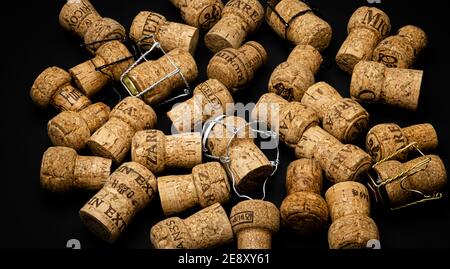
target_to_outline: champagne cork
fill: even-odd
[[[81,208],[79,212],[81,220],[88,229],[101,239],[111,243],[117,240],[120,235],[130,222],[136,213],[140,211],[151,202],[157,191],[157,184],[155,176],[143,166],[134,162],[129,162],[121,165],[115,172],[111,174],[103,188],[96,194]]]
[[[162,132],[158,130],[144,130],[136,133],[133,138],[131,145],[131,154],[132,160],[143,165],[153,173],[155,174],[159,174],[170,168],[192,168],[198,164],[202,163],[202,146],[200,133],[190,133],[171,135],[167,136]]]
[[[230,199],[230,187],[228,181],[227,175],[223,167],[217,162],[211,162],[209,163],[199,164],[192,169],[192,174],[184,175],[176,175],[157,177],[159,194],[164,215],[168,216],[177,214],[195,206],[199,206],[203,208],[207,207],[216,203],[224,204]]]
[[[85,108],[91,104],[91,101],[84,95],[70,84],[71,82],[71,77],[69,73],[58,67],[49,67],[42,72],[36,79],[34,82],[30,92],[30,96],[35,104],[43,108],[47,108],[50,104],[55,107],[59,111],[79,111]]]
[[[417,57],[427,45],[427,36],[425,32],[418,27],[412,25],[408,25],[399,29],[397,35],[388,37],[380,42],[374,51],[372,60],[378,62],[382,63],[388,67],[393,68],[402,68],[407,69],[411,67]]]
[[[333,222],[343,217],[356,214],[370,216],[370,203],[369,194],[367,189],[362,183],[349,181],[335,184],[327,190],[325,194],[325,198],[330,210],[330,215]]]
[[[347,181],[360,181],[362,177],[371,166],[371,156],[358,147],[350,144],[343,144],[327,132],[318,126],[314,126],[306,130],[296,147],[295,152],[297,158],[313,158],[317,160],[331,183],[337,183]]]
[[[207,30],[209,29],[220,20],[222,14],[223,4],[221,0],[169,0],[173,5],[180,10],[182,18],[187,24],[200,29],[201,30]]]
[[[300,101],[302,98],[305,92],[310,86],[314,84],[315,80],[314,76],[318,71],[323,60],[321,55],[314,47],[307,45],[297,45],[290,54],[287,60],[276,67],[271,75],[268,86],[269,92],[279,95],[289,101]]]
[[[150,235],[151,244],[156,249],[204,249],[217,247],[229,243],[233,241],[233,233],[231,225],[226,212],[220,204],[216,203],[197,212],[184,220],[177,217],[172,217],[158,223],[151,228]]]
[[[269,2],[274,9],[274,10],[268,7],[265,15],[266,21],[273,30],[282,38],[296,45],[310,45],[321,51],[328,47],[332,36],[332,30],[329,24],[314,14],[311,8],[302,1],[294,0],[273,0]]]
[[[128,50],[125,45],[118,41],[111,41],[104,44],[97,50],[95,58],[91,59],[72,68],[69,71],[79,89],[86,95],[90,97],[97,93],[109,83],[113,81],[119,81],[121,76],[133,62],[132,55]]]
[[[237,204],[237,205],[232,208],[230,216],[230,221],[233,228],[233,231],[237,239],[237,249],[271,249],[272,240],[272,236],[278,232],[280,224],[280,214],[278,208],[270,202],[259,200],[247,200]]]
[[[198,77],[198,71],[196,63],[193,57],[188,51],[178,48],[172,50],[157,60],[151,61],[146,61],[138,65],[122,78],[129,91],[136,95],[145,90],[159,81],[172,72],[178,67],[181,73],[178,73],[164,79],[150,91],[143,95],[143,98],[145,102],[151,105],[157,104],[167,99],[175,89],[185,87],[184,77],[188,83],[192,82]]]
[[[148,128],[152,128],[156,123],[157,118],[155,113],[152,108],[144,103],[141,99],[134,97],[127,97],[114,107],[110,114],[110,119],[91,136],[88,142],[88,146],[94,155],[100,156],[112,159],[116,164],[120,164],[124,159],[130,149],[133,136],[136,132]]]
[[[369,60],[372,58],[373,52],[378,43],[389,34],[391,27],[389,16],[378,8],[364,6],[357,9],[353,14],[350,19],[347,27],[348,31],[348,36],[337,53],[336,60],[337,65],[343,70],[351,74],[355,65],[359,62],[365,60]]]
[[[312,108],[318,115],[322,124],[323,129],[334,136],[339,140],[345,143],[349,143],[352,142],[362,134],[366,132],[368,126],[369,116],[368,112],[359,104],[355,101],[348,98],[344,98],[330,85],[324,82],[319,82],[310,87],[306,92],[302,99],[302,103]]]
[[[353,99],[359,102],[380,103],[403,108],[411,111],[415,111],[418,105],[423,74],[423,71],[417,70],[394,68],[388,68],[381,63],[369,61],[362,61],[355,66],[350,87],[350,93]]]
[[[235,182],[236,189],[242,193],[247,193],[261,186],[265,180],[273,172],[273,168],[270,162],[261,150],[255,145],[248,126],[244,128],[247,123],[243,118],[233,116],[229,116],[222,119],[222,123],[216,123],[212,128],[210,134],[205,138],[207,148],[213,156],[222,157],[226,157],[228,148],[229,161],[226,165],[229,169],[226,170],[230,179]],[[233,128],[241,129],[234,137]],[[228,142],[233,138],[231,143]],[[226,128],[223,124],[227,126]]]
[[[193,97],[182,103],[175,105],[167,114],[173,125],[178,132],[190,132],[197,126],[204,123],[209,119],[219,115],[228,114],[228,107],[234,106],[234,101],[228,89],[219,81],[215,79],[209,79],[196,87],[193,92]]]
[[[139,45],[145,51],[151,48],[153,44],[153,38],[148,38],[148,36],[152,36],[157,41],[161,44],[161,48],[167,52],[176,48],[180,48],[189,51],[193,56],[199,40],[199,31],[197,28],[187,25],[169,21],[163,16],[157,13],[146,11],[141,11],[133,20],[130,30],[130,39]]]
[[[369,217],[364,215],[360,215],[356,214],[343,217],[332,223],[329,229],[328,234],[329,249],[362,249],[367,248],[367,243],[371,240],[379,240],[379,235],[378,228],[375,222]]]
[[[67,192],[73,190],[98,190],[102,187],[109,176],[112,162],[108,159],[99,157],[85,156],[79,156],[75,150],[67,147],[50,147],[45,152],[42,159],[40,171],[40,182],[42,187],[46,190],[53,192]]]
[[[290,163],[287,170],[286,183],[286,188],[288,195],[283,201],[280,208],[281,218],[282,224],[297,234],[303,235],[315,234],[325,229],[328,219],[328,207],[325,201],[321,196],[321,192],[323,184],[323,174],[319,164],[314,159],[300,159]]]
[[[258,0],[230,0],[225,6],[222,13],[222,17],[209,31],[205,36],[205,44],[211,51],[215,53],[227,48],[239,48],[243,43],[247,35],[255,31],[261,25],[264,15],[264,9]]]
[[[231,48],[225,49],[215,54],[210,61],[207,68],[207,74],[209,79],[217,79],[232,93],[249,86],[255,74],[256,70],[260,68],[267,60],[267,54],[264,48],[258,43],[250,40],[238,49]]]
[[[53,145],[58,146],[63,146],[72,148],[76,150],[80,150],[85,147],[92,133],[102,126],[109,118],[110,108],[106,105],[102,103],[97,103],[87,107],[79,112],[67,111],[62,112],[50,120],[47,125],[47,129],[49,137]]]

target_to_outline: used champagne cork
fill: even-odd
[[[362,134],[366,132],[368,126],[369,116],[368,112],[359,104],[355,101],[349,98],[344,98],[330,85],[324,82],[319,82],[309,87],[301,101],[304,104],[312,108],[318,115],[322,124],[323,129],[334,136],[339,140],[345,143],[349,143],[352,142]]]
[[[92,133],[102,126],[109,118],[110,108],[103,103],[99,102],[89,106],[79,112],[67,111],[62,112],[50,120],[47,125],[47,129],[49,137],[53,145],[58,146],[63,146],[72,148],[76,150],[80,150],[85,147]]]
[[[265,17],[266,21],[277,34],[282,38],[296,45],[310,45],[321,51],[328,47],[332,36],[332,30],[329,24],[314,14],[311,8],[303,2],[298,0],[273,0],[269,2],[274,9],[267,7]]]
[[[219,162],[210,162],[195,166],[192,170],[192,174],[184,175],[175,175],[159,177],[157,178],[159,194],[164,215],[168,216],[177,214],[195,206],[199,206],[203,208],[207,207],[216,203],[222,204],[228,202],[230,195],[230,188],[226,172]]]
[[[337,53],[336,60],[337,65],[343,70],[351,74],[356,64],[361,61],[371,59],[375,48],[381,40],[387,36],[391,29],[390,18],[380,9],[373,7],[364,6],[357,9],[350,18],[347,29],[348,29],[348,36]]]
[[[142,131],[136,132],[132,140],[131,147],[131,157],[133,161],[142,164],[154,174],[159,174],[170,168],[192,168],[197,165],[202,163],[202,150],[201,133],[188,133],[165,136],[163,132],[156,130],[144,130]]]
[[[351,79],[350,92],[352,98],[359,102],[380,103],[398,107],[413,111],[417,109],[422,81],[423,71],[419,70],[392,68],[388,68],[381,63],[370,61],[361,61],[356,65]]]
[[[112,159],[116,164],[120,164],[124,159],[130,149],[133,136],[137,132],[144,129],[153,127],[156,123],[157,118],[155,113],[152,108],[144,103],[141,99],[134,97],[127,97],[114,107],[110,114],[110,119],[91,136],[88,142],[88,146],[94,155],[100,156]]]
[[[47,108],[50,104],[55,107],[59,111],[79,111],[85,108],[91,104],[91,101],[79,91],[70,84],[72,80],[70,74],[61,68],[53,66],[46,69],[38,76],[34,82],[30,92],[30,96],[35,104],[43,108]]]
[[[110,174],[112,160],[100,157],[84,156],[79,156],[75,150],[67,147],[50,147],[45,152],[42,159],[40,171],[40,182],[42,187],[47,190],[53,192],[66,192],[77,189],[80,190],[99,190],[104,184]]]
[[[118,41],[111,41],[101,46],[96,52],[96,57],[72,68],[69,71],[79,89],[86,95],[90,97],[97,93],[109,83],[113,81],[119,81],[121,76],[127,69],[127,68],[133,64],[133,57],[125,45]]]
[[[155,12],[141,11],[133,20],[130,30],[130,39],[140,46],[143,50],[147,50],[151,48],[153,44],[153,38],[148,38],[151,36],[160,43],[163,50],[167,52],[176,48],[180,48],[189,51],[193,56],[199,40],[199,31],[197,28],[187,25],[169,21],[163,16]]]
[[[427,36],[425,32],[418,27],[412,25],[408,25],[399,29],[397,35],[388,37],[380,42],[374,51],[372,60],[382,63],[391,68],[402,68],[407,69],[412,66],[416,58],[423,50],[427,44]]]
[[[203,209],[183,220],[177,217],[172,217],[158,223],[151,228],[150,235],[151,244],[156,249],[204,249],[217,247],[229,243],[233,241],[233,233],[231,225],[227,215],[224,209],[218,202],[212,205]]]
[[[194,59],[190,53],[183,49],[177,48],[172,50],[157,60],[151,61],[146,61],[138,65],[122,78],[129,91],[130,91],[135,95],[139,94],[165,77],[177,69],[178,67],[181,73],[177,73],[163,80],[150,91],[143,95],[145,102],[151,105],[157,104],[167,99],[174,90],[185,86],[184,77],[188,83],[192,82],[198,77],[198,71],[196,63]]]
[[[378,228],[374,220],[367,216],[363,215],[356,214],[343,217],[332,223],[329,229],[328,234],[329,249],[361,249],[368,248],[367,245],[370,240],[379,240],[379,235]]]
[[[215,53],[227,48],[239,48],[243,43],[247,35],[255,31],[261,25],[264,15],[264,8],[258,0],[230,0],[225,6],[222,13],[222,17],[209,31],[205,36],[205,44],[211,51]]]
[[[271,249],[272,240],[272,236],[278,232],[280,224],[280,214],[278,208],[273,203],[261,200],[248,200],[241,202],[232,208],[230,216],[230,221],[237,239],[237,249]]]
[[[117,240],[120,235],[130,222],[136,213],[140,211],[152,201],[157,191],[157,184],[155,176],[143,166],[134,162],[129,162],[123,164],[111,174],[103,188],[96,194],[81,208],[79,212],[81,220],[88,229],[101,239],[111,243]]]
[[[222,13],[223,8],[223,4],[221,0],[169,0],[173,5],[180,10],[182,18],[187,24],[200,29],[201,30],[207,30],[209,29],[220,20]]]
[[[173,107],[167,114],[173,125],[178,132],[190,132],[197,126],[206,122],[207,120],[216,116],[229,113],[229,107],[234,107],[234,101],[228,89],[219,81],[215,79],[208,79],[208,80],[200,84],[194,89],[192,98]]]
[[[287,170],[286,183],[286,188],[288,195],[283,201],[280,208],[281,218],[282,224],[297,234],[302,235],[316,234],[324,229],[328,221],[328,207],[325,201],[321,196],[323,181],[323,174],[320,166],[315,159],[300,159],[290,163]]]
[[[330,210],[330,215],[332,222],[333,222],[343,217],[356,214],[370,216],[370,200],[368,191],[366,187],[362,184],[358,182],[349,181],[335,184],[327,190],[325,194],[325,198]]]
[[[323,60],[319,52],[313,47],[309,45],[297,45],[290,54],[287,60],[276,67],[271,75],[268,86],[269,92],[275,93],[289,101],[301,101],[302,98],[305,92],[310,86],[314,84],[315,80],[314,76],[318,71]]]

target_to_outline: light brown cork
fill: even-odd
[[[81,220],[85,226],[99,238],[108,242],[112,243],[117,240],[120,235],[130,222],[136,213],[140,211],[151,202],[157,191],[157,186],[156,179],[152,173],[143,166],[134,162],[129,162],[121,165],[108,179],[104,187],[96,194],[81,208],[79,212]]]
[[[372,57],[373,51],[380,41],[389,34],[391,27],[390,20],[386,13],[379,9],[374,7],[363,6],[357,9],[353,14],[350,19],[347,27],[348,31],[348,36],[342,45],[336,56],[336,62],[339,67],[346,72],[352,74],[355,65],[359,62],[365,60],[370,60]]]
[[[205,44],[211,51],[215,53],[227,48],[239,48],[243,43],[247,35],[255,31],[261,25],[264,15],[264,8],[258,0],[230,0],[225,6],[222,13],[222,17],[209,31],[205,36]]]
[[[204,208],[213,204],[218,203],[222,204],[227,202],[230,197],[230,188],[226,172],[219,162],[210,162],[195,166],[192,170],[192,174],[184,175],[174,175],[157,177],[159,194],[161,201],[161,205],[165,216],[175,215],[195,206],[199,206]]]
[[[330,212],[331,219],[333,222],[343,217],[356,214],[370,216],[370,203],[369,194],[367,189],[362,183],[349,181],[335,184],[327,190],[325,194],[325,198],[329,208]]]
[[[273,203],[260,200],[247,200],[242,202],[241,202],[232,208],[230,215],[230,221],[233,228],[233,231],[237,239],[237,249],[271,249],[272,241],[272,236],[278,232],[280,224],[280,214],[278,208]]]
[[[321,51],[328,47],[332,36],[332,30],[329,24],[314,14],[310,7],[303,2],[298,0],[273,0],[269,2],[276,12],[267,6],[265,16],[266,21],[277,34],[282,38],[287,40],[296,45],[310,45]],[[284,24],[288,22],[288,27]]]
[[[85,147],[92,133],[102,126],[109,118],[110,108],[106,105],[102,103],[95,103],[80,111],[81,112],[66,111],[62,112],[50,120],[47,125],[48,135],[53,145],[58,146],[63,146],[72,148],[76,150],[80,150]]]
[[[350,215],[343,217],[332,223],[329,229],[328,234],[329,249],[361,249],[368,248],[367,243],[371,240],[380,240],[378,229],[376,224],[370,217],[363,215],[355,214],[357,215]]]
[[[100,156],[112,159],[116,164],[120,164],[124,159],[130,149],[133,136],[136,132],[148,128],[152,128],[156,123],[157,118],[155,113],[152,108],[144,103],[141,99],[134,97],[127,97],[114,107],[110,114],[110,119],[91,136],[88,142],[88,146],[94,155]]]
[[[215,54],[210,61],[207,68],[207,75],[209,79],[217,79],[232,93],[249,86],[254,77],[255,73],[267,60],[267,54],[265,48],[258,43],[253,41],[249,41],[243,45],[239,49],[229,48],[223,50]]]
[[[184,24],[168,21],[164,16],[154,12],[145,11],[141,11],[134,19],[131,26],[129,35],[131,40],[133,41],[144,50],[150,49],[153,44],[153,38],[148,38],[148,36],[153,36],[155,40],[159,42],[163,50],[167,52],[176,48],[180,48],[189,51],[193,56],[199,40],[199,31],[197,28]]]
[[[276,67],[270,77],[268,87],[269,92],[279,95],[289,101],[301,101],[302,98],[305,92],[310,86],[314,84],[315,80],[314,76],[318,71],[323,60],[319,52],[311,46],[307,45],[297,45],[290,54],[287,60]]]
[[[43,108],[47,108],[50,104],[55,107],[59,111],[79,111],[91,104],[89,99],[71,85],[71,77],[69,73],[58,67],[53,66],[46,69],[37,77],[33,84],[30,92],[30,96],[35,104]]]
[[[200,29],[201,30],[207,30],[209,29],[220,20],[222,13],[223,8],[223,4],[221,0],[169,0],[173,5],[180,10],[182,18],[187,24]]]
[[[306,92],[301,101],[301,102],[314,110],[319,117],[323,128],[325,130],[334,136],[339,140],[345,143],[351,143],[361,135],[367,131],[369,116],[368,112],[359,104],[355,101],[348,98],[344,98],[330,85],[324,82],[318,82],[310,87]]]
[[[150,235],[151,244],[156,249],[205,249],[217,247],[229,243],[233,241],[233,233],[231,225],[226,212],[220,204],[216,203],[197,212],[184,220],[177,217],[168,218],[158,223],[151,228]]]
[[[352,98],[359,102],[380,103],[405,109],[412,111],[416,110],[418,106],[423,74],[423,71],[419,70],[392,68],[388,68],[381,63],[370,61],[361,61],[356,66],[351,80],[350,91]]]
[[[144,130],[136,133],[132,139],[131,148],[131,156],[132,160],[143,165],[152,172],[156,174],[160,174],[170,168],[185,168],[189,169],[201,163],[202,163],[202,146],[200,133],[188,133],[165,136],[163,132],[156,130]]]
[[[425,32],[418,27],[412,25],[408,25],[399,29],[398,33],[396,35],[388,37],[380,42],[374,51],[372,60],[378,62],[382,63],[388,67],[393,68],[400,68],[409,69],[414,63],[416,58],[427,45],[427,36]]]
[[[46,190],[53,192],[67,192],[73,190],[99,190],[104,184],[110,173],[112,162],[110,159],[88,156],[79,156],[75,150],[67,147],[50,147],[45,152],[42,159],[40,173],[40,182],[42,187]]]

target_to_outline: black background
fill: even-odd
[[[51,145],[46,132],[46,122],[57,113],[53,110],[43,111],[33,104],[29,96],[29,91],[34,80],[46,67],[55,65],[67,70],[89,58],[79,46],[81,40],[64,31],[58,24],[58,14],[65,1],[47,0],[43,1],[10,1],[8,6],[3,6],[1,21],[2,31],[0,108],[1,132],[0,213],[0,248],[65,248],[67,240],[74,238],[80,240],[82,248],[150,248],[149,231],[152,225],[163,219],[158,199],[138,215],[114,245],[102,242],[87,230],[79,220],[78,211],[93,193],[74,193],[66,195],[57,195],[44,192],[39,186],[39,171],[42,154]],[[440,141],[439,149],[435,153],[441,156],[448,169],[448,159],[450,131],[448,117],[450,113],[448,95],[448,58],[449,20],[444,1],[429,1],[381,0],[382,4],[374,4],[390,15],[393,32],[403,25],[413,24],[425,30],[429,38],[429,44],[414,68],[425,70],[420,103],[417,114],[379,105],[365,106],[371,116],[370,126],[385,122],[394,122],[402,126],[426,122],[432,123],[437,130]],[[382,247],[387,249],[406,248],[448,248],[450,244],[450,213],[448,199],[446,195],[445,198],[429,204],[390,213],[374,207],[372,214],[379,227]],[[333,28],[333,39],[328,49],[323,52],[324,57],[333,62],[332,68],[322,69],[316,77],[316,81],[327,81],[345,96],[349,95],[350,76],[339,69],[334,63],[334,57],[345,38],[347,21],[356,8],[369,4],[364,0],[340,1],[310,0]],[[268,52],[268,61],[258,72],[252,85],[234,96],[236,102],[256,102],[267,89],[268,78],[275,67],[286,59],[293,46],[279,39],[264,22],[259,30],[247,39],[260,42]],[[119,1],[91,0],[102,16],[114,18],[128,29],[135,15],[142,10],[149,10],[162,14],[172,21],[182,22],[178,11],[166,0],[125,0]],[[322,249],[327,247],[326,231],[314,238],[299,238],[282,229],[273,242],[273,249],[295,248]],[[268,200],[279,206],[285,196],[284,178],[287,165],[295,158],[293,152],[282,145],[281,164],[278,172],[268,184]],[[213,54],[200,42],[195,56],[199,69],[199,76],[194,86],[206,79],[206,67]],[[171,123],[165,115],[171,106],[159,107],[157,128],[169,133]],[[112,88],[106,88],[101,94],[106,95]],[[182,217],[188,216],[193,211],[184,213]],[[235,246],[231,244],[225,247],[231,249]],[[225,207],[229,212],[231,204]]]

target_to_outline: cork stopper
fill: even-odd
[[[348,143],[352,142],[362,134],[366,132],[369,119],[369,114],[362,106],[355,101],[348,98],[344,98],[330,85],[324,82],[320,82],[311,86],[306,92],[302,99],[302,103],[313,109],[319,117],[324,129],[331,134],[344,143]]]
[[[185,168],[189,169],[202,162],[202,146],[200,133],[189,133],[167,136],[162,132],[158,130],[144,130],[136,133],[132,139],[131,148],[131,154],[132,160],[143,165],[152,172],[156,174],[159,174],[169,168]]]
[[[286,190],[288,194],[292,194],[298,192],[304,192],[315,193],[320,195],[322,190],[323,184],[323,173],[321,168],[319,164],[316,160],[303,158],[290,163],[287,169],[286,182]]]
[[[258,28],[262,21],[264,16],[264,9],[258,0],[230,0],[225,6],[222,13],[222,17],[209,31],[205,36],[205,44],[211,51],[215,53],[227,48],[234,48],[236,49],[240,47],[248,34],[253,32]]]
[[[96,194],[81,208],[79,212],[81,220],[88,229],[101,239],[111,243],[117,240],[120,235],[130,222],[135,214],[149,204],[155,195],[157,190],[157,186],[156,179],[153,174],[140,164],[132,162],[128,162],[121,165],[115,172],[111,174],[103,188]]]
[[[326,201],[330,210],[331,220],[334,222],[340,218],[351,215],[357,214],[361,215],[370,216],[370,205],[369,194],[367,189],[362,183],[348,181],[335,184],[326,191],[325,196]]]
[[[270,202],[259,200],[247,200],[237,204],[237,205],[232,208],[230,216],[230,221],[233,228],[233,231],[237,238],[238,244],[238,249],[271,249],[272,236],[278,232],[280,224],[280,214],[278,208]]]
[[[248,86],[252,81],[256,71],[258,69],[266,62],[267,56],[266,50],[258,42],[250,41],[243,45],[238,49],[231,48],[225,49],[215,54],[210,61],[207,68],[207,74],[209,79],[217,79],[232,93],[233,93]]]
[[[150,238],[152,246],[157,249],[204,249],[217,247],[233,241],[233,233],[231,225],[226,213],[221,204],[217,203],[203,209],[183,220],[177,217],[172,217],[158,223],[151,228],[150,234]]]
[[[112,161],[108,159],[99,157],[83,156],[79,156],[74,149],[63,147],[50,147],[45,152],[42,159],[40,173],[40,182],[42,187],[46,190],[53,192],[66,192],[77,189],[86,190],[99,190],[104,184],[110,173]]]
[[[207,120],[216,116],[229,113],[228,108],[234,105],[234,101],[228,89],[219,81],[215,79],[210,79],[200,84],[194,89],[192,98],[182,103],[175,105],[167,114],[173,125],[178,132],[190,132],[196,127],[206,122]]]
[[[364,6],[357,9],[350,18],[348,25],[348,31],[349,35],[342,45],[336,56],[336,62],[340,68],[346,72],[351,74],[355,65],[359,62],[365,60],[370,60],[372,57],[373,51],[380,41],[389,34],[391,28],[389,16],[378,8]]]
[[[177,0],[170,0],[171,3],[181,11],[181,15],[183,19],[187,24],[200,29],[201,30],[207,30],[209,29],[220,20],[222,13],[223,8],[223,4],[221,0],[197,0],[193,1]]]
[[[124,27],[118,22],[110,18],[102,18],[93,22],[86,32],[84,39],[84,43],[86,44],[86,48],[93,54],[103,45],[115,39],[120,40],[124,40],[126,36],[126,31]]]
[[[332,223],[329,229],[328,234],[329,249],[362,249],[367,248],[367,243],[371,240],[379,240],[379,234],[378,229],[376,224],[370,217],[363,215],[355,214],[357,215],[349,215],[341,218]]]
[[[138,65],[129,72],[124,78],[124,82],[132,93],[137,94],[145,90],[159,81],[172,72],[178,67],[180,71],[188,83],[192,82],[198,77],[198,71],[196,63],[193,57],[188,51],[178,48],[173,50],[172,50],[157,60],[144,62]],[[157,104],[167,99],[175,89],[185,87],[185,83],[182,76],[178,73],[163,80],[150,91],[142,96],[146,103],[152,105]]]
[[[282,0],[280,1],[270,1],[273,2],[278,2],[274,7],[275,12],[270,8],[266,8],[266,21],[277,34],[282,38],[287,40],[296,45],[310,45],[321,51],[328,47],[332,36],[332,30],[329,24],[314,14],[310,7],[303,2],[296,0]],[[284,25],[287,21],[288,26]]]
[[[70,0],[65,3],[62,8],[59,15],[59,22],[62,27],[66,30],[75,34],[83,38],[88,30],[95,21],[96,21],[102,18],[97,11],[93,6],[88,0]]]

